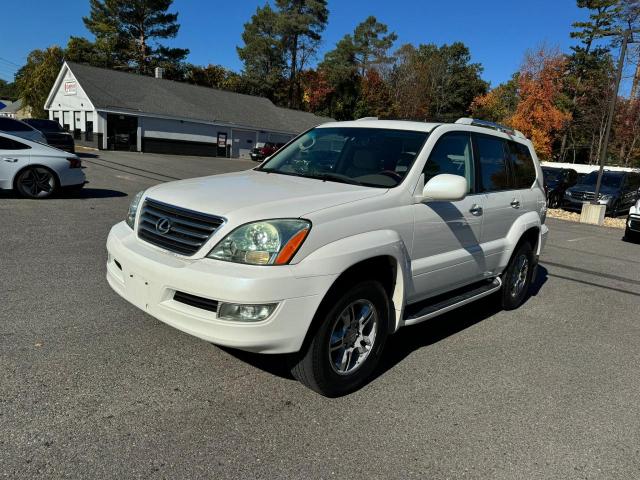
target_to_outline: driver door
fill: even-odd
[[[409,301],[417,301],[481,280],[485,271],[484,258],[480,243],[483,214],[483,197],[475,192],[475,170],[471,135],[466,132],[450,132],[442,135],[433,148],[424,168],[425,184],[436,175],[445,173],[462,176],[467,179],[469,193],[463,200],[451,202],[437,201],[425,202],[414,205],[414,240],[412,252],[412,271],[414,290]]]

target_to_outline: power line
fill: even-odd
[[[22,67],[16,63],[6,59],[2,57],[0,57],[0,61],[3,61],[8,63],[18,68]]]

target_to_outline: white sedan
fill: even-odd
[[[30,198],[47,198],[61,188],[80,189],[85,183],[85,176],[81,166],[81,159],[77,156],[41,143],[0,132],[0,189],[14,189],[23,196]]]

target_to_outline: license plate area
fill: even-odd
[[[148,310],[149,306],[149,282],[144,278],[138,274],[129,272],[125,276],[125,287],[128,299],[137,307],[144,310]]]

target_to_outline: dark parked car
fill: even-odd
[[[616,216],[623,212],[627,212],[631,206],[635,204],[640,194],[640,173],[636,173],[605,170],[603,174],[598,203],[606,206],[606,213],[612,216]],[[595,192],[598,175],[598,171],[593,171],[587,175],[576,185],[567,189],[564,196],[563,207],[570,210],[581,210],[583,204],[591,202],[595,200]]]
[[[267,143],[258,143],[255,148],[251,151],[250,155],[253,161],[261,161],[270,156],[281,148],[285,144],[281,143],[265,142]]]
[[[547,204],[549,208],[559,208],[562,204],[563,199],[566,189],[575,185],[578,181],[578,174],[575,170],[571,169],[544,167],[542,169],[544,177],[545,190],[547,197]]]
[[[65,131],[61,125],[56,120],[36,119],[25,119],[23,121],[41,132],[45,137],[49,145],[59,149],[73,153],[75,152],[75,145],[73,137],[69,132]]]

